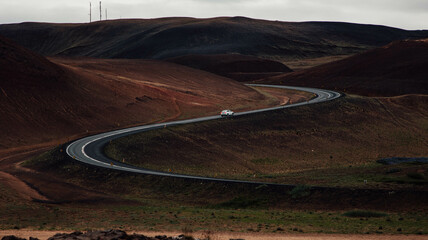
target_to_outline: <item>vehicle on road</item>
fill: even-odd
[[[220,115],[223,117],[230,117],[234,115],[234,112],[230,110],[225,110],[221,111]]]
[[[167,176],[191,179],[204,180],[211,180],[227,182],[249,182],[240,180],[224,179],[176,174],[172,168],[170,172],[162,172],[145,169],[130,165],[114,164],[113,160],[102,154],[106,142],[117,138],[131,135],[142,131],[146,131],[158,129],[163,126],[164,127],[200,122],[218,119],[218,115],[214,116],[211,116],[193,119],[178,120],[161,124],[157,123],[149,125],[143,125],[125,129],[121,129],[90,136],[76,140],[68,145],[66,149],[67,155],[78,161],[96,166],[128,172],[143,174],[162,176]],[[328,101],[339,98],[342,94],[335,92],[326,90],[297,87],[282,86],[255,84],[249,86],[269,87],[310,92],[316,94],[315,98],[308,102],[304,102],[295,104],[291,104],[243,112],[239,112],[239,116],[288,108]],[[234,115],[233,111],[229,110],[223,110],[220,114],[225,117]]]

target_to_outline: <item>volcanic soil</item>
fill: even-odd
[[[204,114],[217,114],[222,108],[232,108],[242,110],[265,105],[273,105],[278,103],[277,99],[267,97],[257,91],[229,79],[205,72],[174,64],[151,60],[107,60],[79,58],[75,59],[53,58],[49,60],[15,44],[1,37],[1,52],[0,113],[2,117],[0,123],[2,134],[0,141],[0,150],[49,142],[65,142],[75,136],[87,133],[145,123],[197,116]]]
[[[249,56],[237,54],[224,54],[220,55],[192,55],[176,57],[176,58],[167,59],[167,61],[214,73],[226,77],[239,81],[250,81],[258,79],[270,77],[290,72],[292,72],[292,70],[280,62]]]
[[[280,84],[302,86],[309,86],[336,90],[356,94],[368,96],[394,96],[408,94],[428,94],[428,79],[426,74],[426,70],[428,66],[428,40],[409,40],[394,42],[385,46],[338,61],[321,65],[313,68],[308,69],[285,74],[257,81],[260,83]]]
[[[82,217],[96,219],[90,223],[97,229],[106,223],[113,227],[138,223],[144,226],[159,224],[161,229],[175,223],[183,211],[190,224],[198,223],[212,225],[219,229],[260,229],[258,222],[277,217],[279,221],[272,224],[276,230],[284,226],[283,215],[296,214],[295,221],[302,215],[324,217],[322,225],[302,224],[309,230],[325,228],[324,221],[349,221],[341,212],[305,213],[309,209],[340,211],[356,208],[381,209],[390,213],[381,219],[390,232],[398,231],[395,224],[406,223],[410,233],[423,233],[417,223],[426,219],[426,185],[406,185],[393,191],[376,186],[348,188],[315,188],[308,197],[304,185],[295,200],[293,193],[294,187],[272,188],[262,185],[228,184],[160,178],[119,173],[78,164],[65,156],[63,143],[84,135],[134,125],[218,113],[219,109],[230,108],[240,111],[307,99],[306,95],[299,93],[286,98],[277,96],[278,92],[250,88],[230,79],[177,64],[151,60],[104,59],[51,57],[47,59],[0,37],[0,130],[3,134],[0,140],[0,173],[1,207],[6,213],[1,219],[13,219],[11,223],[4,221],[6,228],[45,226],[85,227]],[[312,178],[320,170],[342,171],[345,176],[349,169],[371,163],[381,157],[395,155],[426,156],[427,142],[427,90],[423,71],[426,65],[426,41],[403,41],[340,61],[309,69],[265,79],[261,82],[330,88],[377,98],[346,96],[336,101],[284,111],[254,115],[249,119],[244,117],[163,130],[120,140],[110,145],[111,154],[137,164],[168,170],[196,174],[232,176],[281,182],[294,181],[303,184],[324,184],[324,179]],[[44,24],[27,23],[19,25],[0,26],[1,31],[40,52],[51,55],[123,57],[132,58],[160,58],[192,53],[187,45],[177,50],[180,41],[163,48],[167,39],[189,40],[187,33],[201,30],[209,40],[235,28],[242,37],[257,28],[259,21],[242,18],[198,19],[159,19],[146,40],[132,44],[143,32],[122,41],[114,39],[108,43],[115,47],[96,44],[106,36],[81,35],[98,31],[107,34],[152,28],[153,21],[128,20],[80,25]],[[311,57],[354,53],[389,42],[390,28],[360,25],[348,31],[349,24],[335,23],[314,23],[290,24],[266,22],[274,28],[238,46],[253,50],[242,52],[275,59],[274,53],[291,51],[292,58],[307,57],[302,48],[314,52]],[[322,36],[330,36],[332,29],[344,29],[353,36],[344,46],[332,38],[333,46],[319,45],[312,39],[310,44],[300,41],[315,30],[322,32]],[[278,39],[274,33],[280,28],[282,35],[295,28],[300,31],[300,38]],[[335,232],[361,232],[358,218],[351,227],[343,230],[339,223],[330,228]],[[60,146],[29,162],[40,163],[30,169],[19,164],[56,145]],[[425,34],[393,29],[394,40]],[[252,46],[267,36],[274,40],[257,53]],[[67,32],[59,41],[36,41],[41,37],[56,35],[63,30]],[[236,218],[235,213],[257,217],[244,226]],[[416,172],[406,172],[425,179],[427,171],[425,166],[415,166]],[[367,28],[377,32],[382,40],[359,34]],[[223,44],[218,42],[195,54],[207,54]],[[312,177],[289,177],[296,169]],[[265,209],[266,214],[260,216],[247,206]],[[368,232],[380,231],[376,219]],[[205,37],[199,38],[190,43],[206,44]],[[187,210],[180,205],[205,207]],[[229,53],[237,48],[226,48],[218,53]],[[298,209],[297,214],[276,209]],[[244,39],[233,35],[223,39]],[[408,214],[404,222],[399,213]],[[236,212],[223,210],[231,206]],[[142,162],[140,153],[147,157]],[[129,216],[136,211],[140,216]],[[297,228],[288,224],[290,231]],[[24,39],[37,39],[30,42]],[[153,49],[147,52],[140,49]]]
[[[294,101],[306,99],[306,94],[290,93],[284,100],[283,93],[265,93],[245,86],[235,81],[206,72],[171,63],[152,60],[109,60],[86,58],[45,58],[0,36],[0,130],[2,134],[0,141],[1,177],[6,185],[19,192],[26,199],[46,200],[48,195],[52,201],[68,199],[72,201],[79,201],[83,199],[108,199],[108,197],[88,191],[69,183],[64,183],[59,176],[48,176],[20,167],[19,163],[35,156],[53,147],[82,136],[98,132],[140,124],[186,118],[210,114],[215,115],[223,108],[231,108],[238,111],[282,104],[292,99]],[[43,186],[43,191],[37,188],[38,185]]]

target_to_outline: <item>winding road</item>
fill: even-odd
[[[103,151],[104,146],[110,141],[115,139],[142,132],[154,130],[172,126],[221,119],[221,115],[212,116],[154,124],[140,126],[107,132],[79,139],[71,143],[67,146],[66,153],[75,160],[88,164],[100,167],[128,172],[164,176],[202,180],[243,183],[257,183],[264,184],[266,183],[227,179],[204,177],[179,174],[150,170],[134,166],[119,162],[107,157]],[[236,113],[235,116],[239,116],[288,108],[323,102],[333,100],[340,97],[341,94],[334,91],[310,88],[272,85],[254,84],[248,84],[248,86],[255,87],[265,87],[278,88],[302,91],[313,93],[317,96],[316,97],[306,102],[302,102],[298,103],[249,111]]]

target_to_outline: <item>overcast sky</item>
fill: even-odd
[[[222,16],[244,16],[253,18],[286,21],[337,21],[385,25],[395,27],[412,30],[417,29],[428,29],[428,0],[103,0],[102,4],[103,20],[105,16],[105,8],[108,8],[108,19],[131,18],[155,18],[160,17],[183,16],[203,18]],[[45,22],[78,23],[89,21],[89,0],[0,0],[0,24],[7,23],[16,23],[30,21]],[[93,19],[99,19],[99,1],[92,1],[92,7]]]

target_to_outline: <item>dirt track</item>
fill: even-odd
[[[47,198],[39,194],[38,192],[31,188],[26,184],[18,178],[12,175],[5,172],[0,171],[0,180],[8,185],[21,195],[24,199],[29,200],[35,199],[44,200],[48,200]]]

